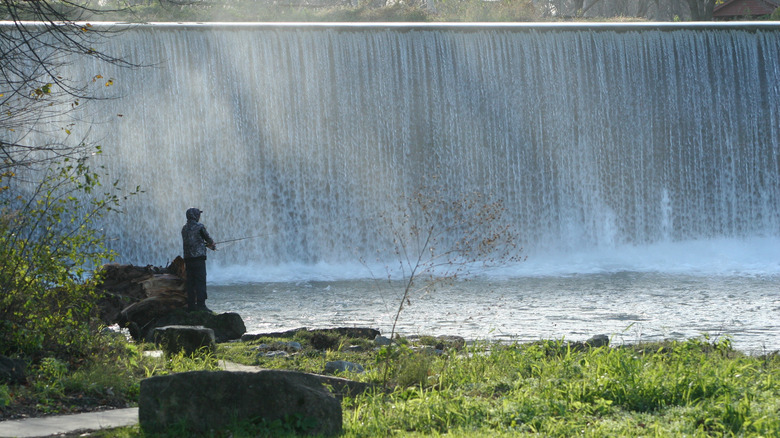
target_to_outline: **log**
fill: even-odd
[[[186,308],[186,293],[185,289],[186,271],[183,258],[177,256],[168,266],[164,268],[148,265],[144,267],[124,264],[107,264],[102,267],[99,273],[103,281],[96,287],[101,294],[99,305],[101,318],[106,325],[121,324],[127,323],[127,317],[122,315],[123,311],[144,301],[153,298],[152,302],[139,306],[139,308],[148,309],[162,307],[159,311]]]

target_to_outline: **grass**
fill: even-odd
[[[386,435],[388,431],[415,434],[441,434],[453,432],[464,435],[539,434],[546,436],[772,436],[780,432],[778,413],[780,390],[777,383],[780,362],[774,357],[757,358],[744,356],[719,343],[711,345],[694,340],[649,348],[602,348],[584,351],[573,350],[561,343],[548,342],[531,345],[491,346],[476,347],[467,354],[449,355],[431,362],[427,384],[397,389],[386,397],[368,396],[351,401],[346,410],[348,436],[369,436]]]
[[[343,400],[344,437],[404,436],[493,437],[511,436],[586,437],[616,436],[631,437],[668,436],[712,437],[733,436],[778,436],[780,429],[780,355],[748,356],[732,349],[728,340],[696,339],[627,346],[593,348],[561,341],[547,341],[525,344],[476,343],[460,348],[435,349],[436,338],[403,339],[394,347],[377,349],[371,341],[332,336],[329,340],[306,333],[283,339],[273,338],[219,345],[216,356],[162,358],[142,354],[149,346],[128,344],[112,350],[113,360],[104,360],[70,371],[68,364],[43,360],[27,387],[0,386],[0,409],[7,411],[21,400],[34,400],[43,410],[55,411],[78,397],[111,398],[133,405],[136,401],[140,379],[153,375],[197,369],[217,369],[217,360],[229,360],[247,365],[321,373],[327,361],[348,360],[364,366],[365,373],[347,373],[344,377],[381,384],[388,365],[387,390]],[[277,436],[289,433],[288,425],[243,423],[224,431],[213,431],[205,436]],[[98,432],[91,436],[147,437],[137,426]],[[164,436],[188,436],[185,430],[172,430]],[[287,356],[268,356],[265,352],[287,350]]]

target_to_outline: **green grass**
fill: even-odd
[[[776,355],[748,356],[733,350],[727,339],[714,342],[702,339],[622,347],[582,348],[556,341],[508,345],[483,343],[437,355],[413,350],[410,346],[370,353],[348,353],[340,349],[318,352],[305,349],[295,356],[284,358],[260,358],[241,345],[224,346],[223,353],[232,360],[268,368],[283,368],[320,373],[326,360],[342,359],[362,363],[367,373],[346,377],[383,384],[384,366],[389,366],[388,393],[364,395],[344,402],[344,437],[401,436],[548,436],[552,437],[587,436],[694,436],[777,436],[780,432],[780,384],[780,358]],[[391,355],[387,364],[383,355]]]
[[[574,351],[561,344],[543,343],[532,345],[492,346],[489,353],[459,354],[436,360],[430,367],[427,385],[397,390],[385,397],[369,396],[350,401],[345,407],[347,436],[378,436],[388,432],[441,434],[454,431],[468,436],[476,432],[486,435],[527,433],[548,436],[772,436],[780,433],[780,418],[778,414],[780,363],[776,357],[759,358],[743,356],[720,344],[708,345],[695,340],[661,347],[654,351],[625,348],[602,348],[586,351]]]
[[[332,338],[325,349],[313,349],[311,334],[287,339],[265,339],[219,345],[216,356],[156,358],[143,355],[143,346],[130,345],[111,365],[108,361],[70,371],[65,364],[45,361],[26,395],[56,408],[54,400],[79,393],[105,397],[109,388],[132,404],[137,398],[138,381],[146,376],[197,369],[216,369],[217,360],[228,360],[248,365],[321,373],[327,361],[340,359],[360,363],[367,371],[361,374],[349,373],[345,377],[386,386],[387,390],[343,400],[344,437],[417,436],[476,437],[528,436],[562,437],[579,436],[665,437],[670,436],[709,437],[737,436],[742,437],[779,436],[780,428],[780,355],[749,356],[733,350],[727,340],[711,341],[704,339],[630,346],[589,348],[556,340],[516,345],[481,343],[432,353],[428,337],[405,342],[399,347],[377,350],[367,340]],[[211,431],[206,437],[280,436],[291,429],[282,423],[256,425],[244,422],[224,431]],[[147,437],[137,426],[100,432],[92,436]],[[4,400],[12,406],[20,389],[0,386],[0,409]],[[288,357],[265,357],[261,351],[289,348]],[[190,436],[183,430],[170,430],[166,437]],[[304,347],[299,351],[288,345],[293,340]],[[364,351],[348,351],[348,347],[359,344]]]

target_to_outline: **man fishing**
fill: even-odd
[[[182,227],[183,253],[186,270],[186,285],[188,311],[210,311],[205,304],[207,297],[206,280],[207,276],[206,271],[206,248],[216,251],[216,245],[203,224],[199,222],[202,211],[192,206],[186,212],[187,223]]]

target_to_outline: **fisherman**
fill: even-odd
[[[191,207],[186,212],[187,223],[182,227],[183,253],[186,270],[186,281],[187,303],[189,311],[204,311],[211,312],[205,305],[207,295],[206,280],[207,276],[206,269],[206,248],[216,251],[216,245],[203,224],[199,222],[202,212],[199,208]]]

